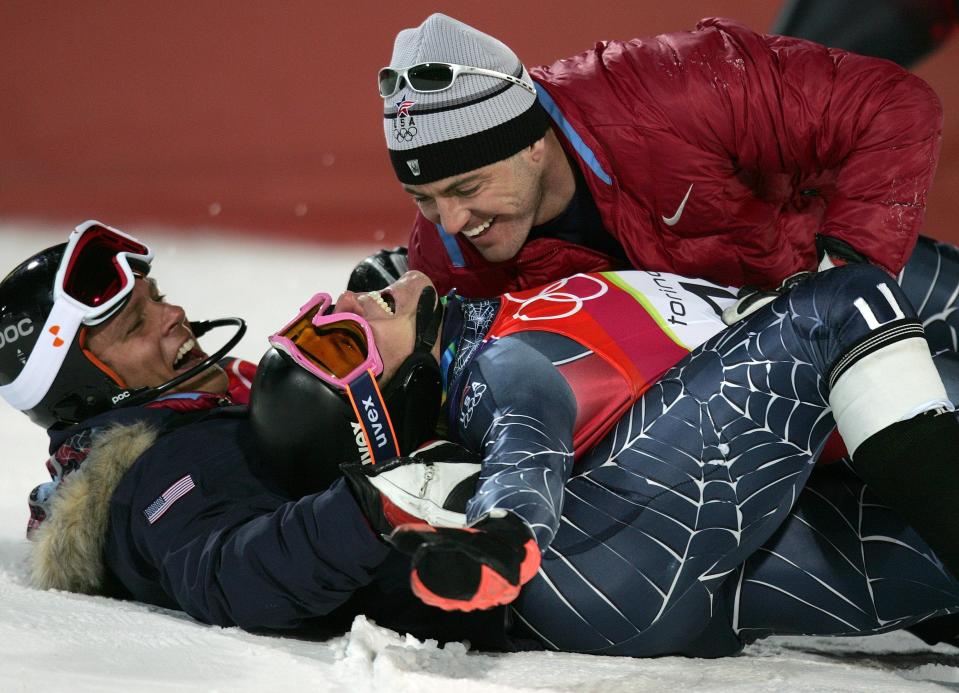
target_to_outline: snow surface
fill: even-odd
[[[0,639],[0,691],[277,691],[282,690],[426,692],[489,693],[503,691],[736,691],[866,691],[870,693],[959,690],[959,650],[942,644],[933,649],[906,633],[839,639],[804,637],[772,638],[750,647],[740,656],[719,660],[668,658],[647,660],[554,653],[485,654],[470,651],[467,644],[419,642],[358,617],[349,633],[325,642],[261,636],[199,624],[183,614],[134,603],[31,589],[25,567],[28,543],[24,538],[28,492],[44,480],[45,434],[21,414],[0,403]],[[152,244],[157,255],[152,272],[171,301],[183,303],[192,319],[239,315],[248,319],[249,332],[236,354],[255,361],[266,348],[265,337],[318,289],[335,293],[343,287],[350,267],[372,249],[249,241],[230,236],[139,227],[129,230]],[[0,223],[0,272],[4,273],[36,250],[64,240],[70,229],[9,221]],[[218,346],[216,332],[205,338],[206,347]]]

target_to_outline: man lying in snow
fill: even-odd
[[[909,302],[884,272],[866,264],[831,270],[806,279],[725,332],[718,312],[735,297],[726,287],[651,272],[578,275],[555,285],[485,301],[439,300],[423,274],[411,273],[385,292],[317,298],[276,335],[258,371],[250,414],[228,400],[229,380],[195,344],[182,310],[166,302],[146,276],[152,257],[146,245],[96,223],[82,227],[67,246],[45,251],[17,268],[0,284],[1,327],[22,326],[10,344],[24,359],[3,358],[1,395],[50,431],[58,482],[35,493],[36,577],[43,586],[123,596],[185,611],[202,621],[251,629],[338,628],[360,611],[397,630],[505,647],[531,640],[548,647],[609,654],[721,656],[770,633],[869,633],[959,610],[955,530],[947,518],[955,485],[949,462],[959,428]],[[810,472],[835,423],[853,455],[851,464]],[[449,443],[405,457],[435,435],[435,417],[445,398],[446,435],[483,457],[481,467]],[[380,537],[413,554],[412,565]],[[461,616],[445,612],[503,605]],[[350,459],[344,481],[334,463]],[[414,593],[443,610],[416,605]],[[890,506],[879,504],[861,478]]]

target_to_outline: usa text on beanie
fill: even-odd
[[[403,30],[397,35],[389,67],[398,70],[419,64],[440,62],[482,68],[514,77],[526,84],[525,88],[505,79],[486,75],[462,74],[445,90],[428,93],[413,91],[403,79],[396,93],[384,99],[384,127],[387,144],[395,172],[402,183],[424,184],[475,169],[508,158],[543,137],[548,127],[548,117],[529,88],[535,88],[525,68],[514,53],[500,41],[444,14],[432,14],[419,27]]]

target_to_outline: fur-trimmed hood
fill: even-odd
[[[156,429],[143,422],[127,425],[113,425],[98,432],[82,467],[67,477],[56,491],[50,502],[50,514],[35,535],[30,557],[31,578],[34,585],[43,589],[55,589],[90,594],[103,592],[105,575],[104,550],[110,512],[110,500],[121,479],[137,460],[155,441],[158,435]]]

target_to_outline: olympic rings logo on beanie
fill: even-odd
[[[447,63],[458,66],[469,66],[502,74],[503,78],[467,72],[453,77],[450,87],[434,92],[413,91],[404,83],[396,83],[400,87],[393,95],[384,98],[384,133],[394,170],[401,183],[423,184],[475,169],[508,158],[543,137],[549,126],[548,116],[535,97],[535,87],[527,71],[513,51],[500,41],[448,16],[438,13],[430,16],[418,27],[403,30],[397,34],[389,67],[401,73],[408,67],[425,63]]]

